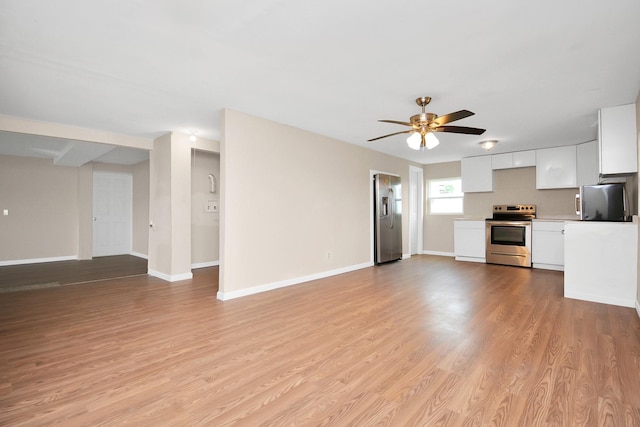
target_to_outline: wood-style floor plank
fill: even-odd
[[[218,268],[195,269],[193,279],[171,284],[145,275],[0,294],[0,425],[23,426],[76,425],[258,426],[263,425],[513,426],[528,425],[640,426],[640,321],[635,310],[562,298],[562,272],[460,262],[437,256],[415,256],[409,259],[230,301],[216,300]]]

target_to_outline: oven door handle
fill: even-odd
[[[491,225],[508,226],[531,226],[531,221],[522,221],[500,220],[496,220],[492,219],[490,220],[486,220],[487,223]]]

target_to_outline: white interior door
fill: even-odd
[[[93,179],[93,256],[103,256],[125,254],[129,254],[131,250],[132,208],[132,176],[127,174],[100,172],[94,172]]]
[[[423,232],[423,173],[422,169],[414,166],[410,166],[409,211],[409,227],[410,249],[410,255],[422,253],[423,240],[422,236]]]

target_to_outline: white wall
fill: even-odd
[[[289,284],[324,274],[370,265],[372,261],[371,234],[371,192],[370,169],[400,174],[403,185],[403,211],[408,212],[409,162],[329,138],[227,109],[223,114],[223,137],[221,149],[222,188],[221,199],[221,241],[220,298],[225,299]],[[408,253],[408,217],[403,215],[403,253]]]

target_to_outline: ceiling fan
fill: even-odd
[[[370,142],[395,135],[407,133],[411,134],[407,140],[409,147],[416,150],[425,147],[429,149],[433,148],[440,143],[433,132],[444,132],[465,134],[480,135],[484,133],[485,129],[457,126],[444,126],[448,123],[474,115],[472,111],[462,110],[442,116],[425,112],[425,108],[431,101],[431,97],[421,97],[416,99],[416,103],[422,108],[422,113],[411,116],[408,122],[392,120],[378,120],[382,122],[398,124],[411,127],[412,129],[393,133],[367,140]]]

